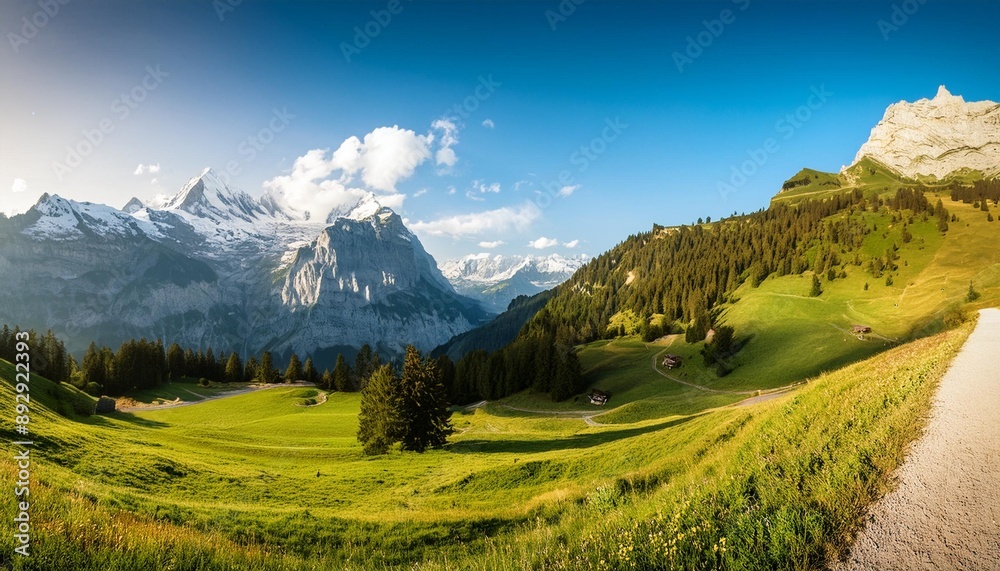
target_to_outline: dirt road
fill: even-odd
[[[182,407],[240,395],[271,388],[281,387],[285,388],[308,387],[313,387],[317,385],[301,381],[294,383],[256,384],[245,388],[229,390],[213,396],[205,397],[187,389],[180,388],[195,397],[199,397],[198,400],[186,401],[170,401],[160,404],[142,404],[139,406],[131,406],[119,404],[116,409],[121,412],[140,412]]]
[[[897,474],[898,487],[872,506],[865,530],[857,537],[847,561],[833,566],[838,571],[886,571],[899,569],[1000,570],[1000,370],[997,366],[997,357],[1000,353],[1000,310],[988,309],[980,312],[979,323],[942,380],[932,410],[925,434],[917,441]]]

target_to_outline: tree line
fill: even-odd
[[[936,216],[939,231],[948,231],[949,214],[940,201],[932,207],[922,188],[906,187],[887,197],[867,196],[860,190],[796,204],[778,203],[765,210],[721,220],[708,229],[700,225],[671,228],[656,226],[650,232],[634,235],[581,268],[570,280],[558,287],[547,303],[524,325],[516,338],[498,351],[471,350],[453,364],[443,359],[440,364],[452,402],[464,403],[501,398],[526,389],[549,394],[554,401],[564,400],[586,388],[574,345],[599,339],[639,333],[647,342],[670,332],[684,331],[688,343],[701,342],[713,328],[717,336],[712,348],[704,353],[706,364],[715,364],[720,377],[731,370],[725,361],[739,348],[731,328],[716,322],[716,306],[729,300],[730,294],[747,281],[755,288],[768,277],[813,272],[810,295],[817,296],[823,292],[820,277],[830,281],[847,277],[843,267],[852,261],[859,266],[866,263],[860,252],[865,238],[879,227],[866,221],[863,213],[885,210],[902,220],[902,241],[907,242],[913,237],[907,227],[915,216]],[[898,246],[893,245],[881,256],[869,257],[865,269],[876,278],[897,270]],[[611,318],[624,312],[635,316],[635,327]],[[887,285],[891,285],[891,274],[885,276]]]
[[[63,341],[57,338],[52,331],[48,330],[45,334],[39,334],[33,329],[29,329],[27,345],[29,358],[28,362],[30,371],[51,380],[59,382],[68,380],[77,366],[75,359],[67,352]],[[5,324],[0,329],[0,358],[10,362],[14,362],[19,351],[17,350],[18,338],[22,332],[21,328],[15,325],[13,329]]]
[[[279,368],[272,353],[264,350],[259,356],[252,355],[244,362],[237,352],[217,356],[211,346],[205,350],[188,348],[184,349],[174,342],[165,351],[161,340],[151,341],[140,339],[123,342],[117,351],[92,342],[85,353],[78,375],[71,375],[75,384],[93,394],[120,396],[130,391],[152,388],[169,381],[190,378],[211,382],[229,383],[254,381],[268,383],[304,381],[313,383],[324,389],[346,392],[360,390],[374,371],[383,364],[380,355],[366,344],[358,352],[353,367],[349,366],[342,354],[338,355],[334,369],[319,372],[310,356],[303,361],[294,351],[285,366]]]

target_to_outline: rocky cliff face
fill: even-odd
[[[953,95],[942,85],[933,99],[922,99],[912,103],[902,101],[889,106],[883,118],[872,131],[869,139],[858,151],[853,164],[857,164],[864,156],[870,157],[909,177],[930,176],[941,178],[961,169],[979,170],[988,176],[1000,176],[1000,104],[991,101],[967,102],[960,96]]]
[[[472,328],[482,316],[459,297],[437,269],[435,262],[392,210],[381,207],[360,219],[338,218],[314,240],[297,250],[281,289],[281,300],[297,323],[292,333],[292,346],[318,348],[348,345],[357,337],[382,340],[384,347],[394,353],[401,353],[408,342],[426,348],[444,336],[449,337]]]
[[[426,351],[479,323],[487,315],[471,300],[458,295],[399,216],[367,195],[356,207],[328,223],[297,221],[270,210],[248,195],[230,188],[208,170],[191,180],[178,194],[144,203],[133,199],[124,210],[45,195],[29,212],[0,222],[0,270],[5,278],[5,292],[0,298],[0,322],[53,330],[67,340],[70,351],[81,352],[91,340],[117,347],[125,339],[144,336],[193,347],[212,346],[217,351],[323,354],[370,344],[387,354],[400,354],[409,342]]]

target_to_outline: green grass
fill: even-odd
[[[558,403],[528,391],[453,417],[456,432],[445,449],[366,458],[356,440],[358,394],[330,393],[325,401],[315,388],[278,387],[177,408],[87,417],[94,399],[68,386],[31,377],[35,558],[11,560],[12,536],[0,535],[0,568],[328,569],[375,568],[488,569],[817,568],[836,555],[859,525],[864,507],[883,491],[908,442],[916,435],[937,381],[972,325],[940,333],[946,316],[1000,303],[1000,255],[990,238],[1000,227],[970,206],[945,201],[959,219],[943,237],[931,221],[911,224],[914,240],[903,245],[899,226],[880,213],[864,213],[866,223],[879,226],[862,247],[870,256],[900,244],[899,270],[891,287],[848,262],[846,278],[823,282],[822,296],[808,297],[812,275],[771,277],[755,288],[745,284],[721,311],[720,320],[734,326],[743,348],[735,357],[736,370],[721,378],[701,361],[702,343],[687,344],[677,335],[646,344],[635,337],[597,342],[579,348],[588,386],[612,393],[607,407],[594,407],[580,398]],[[752,392],[809,380],[791,392],[750,406],[732,406],[747,395],[704,391],[671,381],[653,369],[654,358],[667,351],[685,356],[685,365],[668,373],[681,380],[718,391]],[[215,396],[229,387],[177,382],[135,395],[142,402]],[[0,398],[13,403],[13,366],[0,361]],[[6,449],[0,470],[13,477],[10,417],[2,421]],[[846,332],[855,322],[872,326],[877,335],[862,341]],[[973,305],[964,302],[970,279],[982,296]],[[13,505],[5,501],[1,517],[11,521]]]
[[[133,391],[126,396],[140,403],[149,404],[158,404],[162,401],[173,401],[177,399],[189,402],[222,395],[230,391],[247,388],[250,383],[222,383],[212,382],[207,388],[198,384],[199,379],[190,377],[183,378],[154,388]]]
[[[37,559],[4,562],[22,570],[46,568],[39,562],[66,555],[82,569],[131,568],[140,563],[182,569],[244,568],[257,569],[368,567],[425,560],[431,568],[484,568],[536,567],[601,568],[588,544],[597,542],[612,568],[628,568],[618,542],[649,559],[656,544],[639,540],[639,533],[680,530],[707,548],[727,536],[730,555],[716,559],[759,567],[792,568],[791,560],[821,561],[856,525],[862,506],[876,496],[919,423],[935,381],[969,327],[909,345],[815,381],[789,395],[746,408],[722,406],[733,399],[685,397],[679,385],[650,376],[630,390],[626,362],[653,374],[647,356],[666,346],[618,341],[584,349],[586,365],[622,396],[623,407],[597,420],[619,423],[593,427],[580,420],[498,410],[454,415],[458,433],[447,448],[420,455],[396,452],[385,457],[365,458],[355,440],[358,395],[333,393],[325,404],[309,408],[296,405],[309,389],[281,387],[180,408],[98,417],[63,417],[48,410],[53,384],[35,377],[31,389],[41,393],[32,415],[37,439],[47,444],[35,451]],[[790,475],[807,467],[818,452],[830,470],[806,474],[809,494],[801,495]],[[677,410],[662,417],[630,421],[630,406],[656,406],[657,398]],[[788,525],[749,534],[754,523],[749,507]],[[740,494],[753,474],[760,505],[748,506]],[[681,541],[680,562],[706,554]],[[695,533],[689,528],[708,517],[715,527]],[[13,398],[10,384],[1,383],[3,398]],[[2,364],[0,374],[9,379],[10,365]],[[9,535],[0,546],[10,554]],[[7,453],[3,470],[13,470]],[[691,405],[671,403],[673,395]]]

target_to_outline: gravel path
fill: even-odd
[[[937,570],[1000,570],[1000,368],[996,365],[1000,351],[1000,309],[981,310],[978,324],[941,382],[925,433],[915,444],[897,474],[898,487],[872,506],[866,528],[857,538],[845,563],[838,563],[833,568],[839,571]]]

